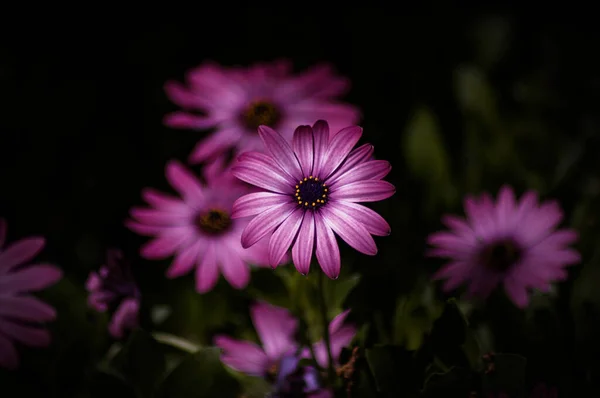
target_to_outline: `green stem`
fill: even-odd
[[[329,331],[329,323],[328,316],[327,305],[325,297],[325,276],[324,272],[319,272],[319,300],[321,307],[321,312],[323,327],[323,337],[325,342],[328,360],[328,378],[331,386],[335,386],[335,374],[334,363],[331,350],[331,337]]]
[[[200,350],[201,346],[195,344],[184,338],[167,333],[161,332],[155,332],[151,334],[155,340],[163,344],[171,346],[180,350],[188,352],[193,354]]]

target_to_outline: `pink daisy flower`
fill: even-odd
[[[140,249],[141,256],[147,259],[164,259],[174,255],[174,260],[167,272],[167,277],[174,278],[187,274],[195,268],[197,292],[204,293],[211,290],[215,285],[221,272],[229,283],[237,289],[242,289],[248,284],[250,276],[249,264],[267,265],[267,241],[250,249],[243,248],[240,242],[242,232],[249,220],[231,219],[232,202],[249,190],[234,178],[228,170],[212,165],[205,168],[204,175],[206,183],[202,183],[187,169],[177,161],[170,161],[166,167],[166,176],[171,185],[181,196],[177,197],[148,189],[143,190],[142,195],[151,208],[133,208],[130,212],[132,219],[126,222],[126,227],[139,234],[155,237]]]
[[[463,283],[469,284],[468,293],[485,299],[499,284],[503,284],[508,297],[519,307],[527,307],[529,300],[528,290],[532,288],[547,291],[553,281],[563,280],[567,278],[566,266],[580,262],[580,254],[567,246],[577,239],[577,232],[569,229],[555,230],[564,216],[557,202],[538,203],[536,192],[528,191],[517,203],[512,188],[505,186],[500,190],[496,204],[488,193],[478,198],[466,197],[465,204],[466,219],[446,215],[442,220],[451,230],[432,234],[428,238],[429,244],[437,247],[429,253],[434,256],[451,258],[451,262],[437,272],[433,278],[446,280],[444,290],[451,291]]]
[[[111,249],[107,251],[106,264],[97,272],[91,272],[86,282],[86,288],[89,292],[88,301],[89,306],[99,312],[111,311],[112,317],[108,325],[109,332],[115,339],[123,339],[127,331],[135,329],[139,325],[140,293],[131,271],[129,263],[125,261],[120,250]]]
[[[331,67],[324,65],[313,68],[300,75],[292,75],[290,63],[281,61],[271,64],[258,64],[246,69],[221,67],[211,63],[203,65],[189,72],[187,76],[187,87],[177,82],[166,82],[165,89],[167,95],[173,102],[187,110],[173,113],[166,116],[165,125],[175,128],[197,129],[216,128],[215,132],[198,143],[188,160],[192,163],[199,163],[210,159],[233,147],[237,154],[251,150],[260,150],[262,146],[256,130],[262,124],[290,134],[297,125],[313,123],[317,119],[327,119],[335,130],[358,122],[360,114],[357,108],[348,104],[337,102],[333,100],[348,90],[350,84],[347,79],[334,75]],[[191,110],[202,111],[204,115],[192,114]]]
[[[269,264],[275,267],[291,245],[293,261],[298,271],[303,274],[308,273],[314,247],[318,263],[329,278],[338,278],[340,270],[340,253],[334,232],[357,251],[369,255],[375,255],[378,249],[371,235],[385,236],[390,234],[390,226],[383,218],[372,210],[357,203],[383,200],[393,195],[395,191],[393,184],[380,180],[390,172],[392,166],[385,160],[371,160],[372,146],[367,144],[352,150],[362,135],[362,128],[355,126],[344,128],[329,139],[329,127],[326,121],[318,121],[312,126],[298,126],[293,135],[292,146],[277,132],[266,126],[259,127],[259,134],[267,150],[267,154],[253,152],[240,155],[238,162],[232,169],[235,176],[266,191],[246,195],[237,200],[233,207],[232,218],[254,216],[245,229],[241,237],[243,247],[250,247],[273,231],[269,244]]]
[[[19,366],[19,357],[14,343],[18,342],[31,347],[44,347],[49,345],[51,340],[50,333],[42,327],[42,323],[54,320],[56,316],[55,310],[47,304],[29,294],[31,292],[41,290],[55,283],[62,278],[62,271],[53,265],[45,264],[28,264],[28,262],[42,250],[46,241],[40,237],[32,237],[20,240],[4,248],[7,226],[5,220],[0,219],[0,367],[15,369]]]

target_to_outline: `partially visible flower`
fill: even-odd
[[[124,260],[122,252],[111,248],[107,253],[106,264],[101,267],[98,272],[91,272],[86,282],[86,288],[89,292],[88,301],[89,306],[99,312],[109,311],[112,315],[108,328],[110,333],[114,338],[122,339],[128,330],[133,330],[139,325],[140,293],[128,262]]]
[[[55,266],[46,263],[28,264],[43,248],[45,244],[44,238],[38,237],[26,238],[4,247],[7,225],[4,219],[0,219],[0,366],[14,371],[19,365],[19,357],[14,343],[18,342],[31,347],[44,347],[49,345],[51,341],[50,333],[43,327],[43,323],[54,320],[56,316],[56,310],[28,293],[41,290],[59,281],[62,277],[62,271]]]
[[[429,244],[437,247],[429,253],[434,256],[451,258],[451,262],[438,271],[433,277],[437,279],[447,279],[444,285],[444,290],[452,290],[464,283],[469,284],[468,293],[485,299],[498,285],[503,284],[508,297],[521,309],[529,304],[529,289],[548,291],[552,282],[567,279],[567,273],[564,267],[580,262],[579,252],[567,247],[577,239],[577,232],[571,229],[556,229],[563,218],[563,214],[557,202],[538,203],[536,192],[529,191],[517,203],[512,188],[505,186],[500,190],[496,204],[488,193],[478,198],[466,197],[465,202],[466,219],[446,215],[442,220],[451,230],[432,234],[428,239]]]
[[[198,129],[216,128],[215,132],[199,142],[190,156],[190,163],[204,162],[233,147],[238,154],[245,151],[263,149],[256,129],[262,124],[290,134],[297,125],[311,123],[319,119],[328,119],[336,132],[343,127],[358,122],[360,115],[359,110],[354,106],[336,101],[335,98],[346,92],[349,86],[349,81],[334,74],[331,67],[326,65],[318,66],[298,75],[292,75],[290,62],[281,61],[268,64],[257,64],[245,69],[239,68],[225,68],[212,63],[208,63],[190,71],[187,76],[187,86],[174,82],[166,82],[165,89],[167,96],[175,103],[185,109],[165,116],[165,125],[175,128]],[[202,111],[203,115],[192,113],[192,111]]]
[[[298,327],[298,321],[285,309],[261,302],[254,305],[251,309],[251,318],[259,338],[262,343],[262,348],[249,341],[241,341],[225,336],[215,336],[214,344],[222,349],[221,361],[228,366],[240,372],[259,377],[269,377],[277,374],[283,358],[296,352],[298,348],[294,338]]]
[[[299,366],[299,357],[294,355],[289,355],[282,359],[279,371],[276,380],[274,392],[271,396],[273,398],[290,398],[295,397],[318,398],[333,398],[333,391],[321,387],[320,376],[318,370],[311,366]]]
[[[339,367],[339,359],[343,348],[348,346],[353,339],[357,332],[356,326],[344,323],[350,311],[351,310],[346,310],[334,318],[329,325],[331,355],[334,362],[335,367]],[[312,345],[316,361],[322,368],[327,368],[329,364],[329,360],[326,345],[324,339]],[[304,349],[302,352],[302,358],[311,358],[311,353],[309,349]]]
[[[291,246],[293,262],[300,273],[308,274],[314,248],[319,264],[327,276],[334,279],[339,276],[341,266],[339,249],[334,232],[356,250],[367,255],[375,255],[378,249],[371,235],[385,236],[390,234],[390,226],[379,214],[356,202],[376,202],[394,195],[395,189],[391,183],[382,180],[391,170],[390,163],[382,160],[371,160],[373,147],[367,144],[352,150],[362,135],[362,128],[355,126],[344,128],[330,138],[328,122],[320,120],[312,126],[300,126],[295,130],[291,146],[283,136],[267,126],[260,126],[259,133],[269,154],[253,152],[242,154],[232,169],[235,176],[266,191],[246,195],[237,200],[233,207],[232,218],[255,216],[245,229],[241,237],[243,247],[250,247],[273,231],[269,244],[269,261],[271,266],[276,266]]]
[[[179,198],[150,189],[143,190],[142,195],[151,208],[134,208],[129,212],[133,219],[126,222],[128,228],[139,234],[156,237],[140,249],[141,256],[148,259],[162,259],[175,255],[174,260],[167,272],[167,277],[175,278],[196,270],[196,290],[202,294],[211,290],[215,285],[221,272],[229,283],[238,290],[246,287],[250,278],[249,264],[266,265],[268,258],[267,240],[250,249],[243,248],[240,242],[243,229],[249,220],[233,220],[231,216],[233,202],[249,190],[236,180],[227,169],[212,165],[206,166],[204,176],[207,184],[202,183],[186,168],[177,161],[170,161],[166,167],[166,176],[171,185],[180,193]]]

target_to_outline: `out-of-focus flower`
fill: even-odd
[[[485,299],[499,284],[503,284],[508,297],[520,308],[527,307],[529,300],[529,289],[533,288],[548,291],[553,281],[563,280],[567,277],[566,266],[580,262],[580,254],[567,246],[577,239],[577,232],[569,229],[556,229],[564,216],[557,202],[546,202],[538,204],[536,192],[529,191],[517,203],[512,188],[505,186],[500,190],[496,204],[488,193],[483,195],[478,199],[470,197],[465,198],[466,219],[446,215],[442,220],[451,231],[438,232],[429,236],[428,243],[437,247],[430,251],[430,255],[450,258],[451,262],[442,268],[433,277],[437,279],[447,279],[444,285],[444,290],[451,290],[463,283],[469,284],[468,293]]]
[[[321,387],[320,376],[318,370],[311,366],[299,366],[299,357],[294,355],[285,356],[281,361],[281,365],[276,380],[274,391],[270,398],[289,398],[296,397],[319,398],[333,398],[333,391]]]
[[[339,358],[343,348],[348,346],[356,334],[357,330],[355,326],[344,323],[350,311],[351,310],[346,310],[334,318],[329,325],[330,343],[331,352],[335,367],[339,366]],[[325,341],[321,340],[313,345],[313,349],[316,361],[322,368],[327,368],[329,364],[329,360]],[[309,349],[304,349],[302,353],[302,358],[311,358],[311,353]]]
[[[206,168],[204,174],[206,184],[201,183],[191,172],[177,161],[170,161],[166,167],[166,176],[171,185],[179,192],[180,198],[150,189],[143,190],[142,196],[152,208],[133,208],[130,213],[133,219],[126,222],[127,227],[138,234],[156,237],[140,249],[141,256],[148,259],[162,259],[175,255],[174,260],[167,272],[167,277],[172,278],[182,276],[196,268],[196,288],[201,294],[211,290],[215,285],[221,272],[229,283],[238,290],[246,287],[250,278],[249,264],[264,265],[268,264],[268,253],[267,240],[247,250],[241,246],[241,234],[249,220],[233,220],[231,216],[233,202],[243,194],[248,192],[248,188],[239,183],[228,170],[211,165]]]
[[[125,261],[121,251],[111,248],[107,253],[106,264],[101,267],[98,272],[91,272],[86,282],[86,288],[89,292],[88,301],[89,306],[99,312],[109,311],[112,315],[108,328],[111,335],[115,338],[120,339],[124,338],[127,331],[135,329],[139,325],[140,293],[133,276],[129,263]]]
[[[44,248],[45,240],[40,237],[32,237],[23,239],[4,247],[7,229],[7,225],[4,219],[0,219],[0,366],[9,369],[16,369],[19,365],[19,357],[14,343],[18,342],[31,347],[44,347],[49,345],[51,341],[50,333],[43,327],[42,323],[54,320],[56,316],[54,308],[34,297],[28,293],[43,289],[55,283],[62,278],[62,270],[52,265],[43,263],[35,264],[27,264]]]
[[[262,343],[262,348],[249,341],[241,341],[225,336],[215,336],[215,345],[222,349],[221,361],[228,366],[238,371],[251,375],[265,377],[277,375],[283,358],[296,352],[298,348],[294,338],[298,327],[298,321],[285,309],[261,302],[254,305],[251,309],[251,318],[259,338]]]
[[[237,200],[233,206],[232,218],[255,216],[245,229],[241,237],[243,247],[250,247],[273,231],[269,244],[269,261],[271,266],[276,266],[291,246],[293,260],[298,272],[308,274],[314,246],[318,262],[329,278],[338,278],[340,271],[340,253],[334,232],[355,249],[364,254],[373,255],[377,254],[377,247],[371,235],[385,236],[390,234],[390,226],[383,218],[372,210],[356,202],[378,202],[393,195],[396,190],[392,184],[382,180],[392,168],[387,161],[370,159],[374,148],[367,144],[352,150],[362,135],[362,128],[355,126],[344,128],[329,139],[329,127],[326,121],[319,120],[312,126],[299,126],[294,132],[292,146],[276,131],[266,126],[259,127],[259,134],[267,150],[267,154],[252,152],[242,154],[232,169],[235,176],[266,191],[246,195]]]
[[[257,64],[246,69],[238,68],[225,68],[212,63],[205,64],[187,73],[187,87],[177,82],[167,82],[165,88],[168,98],[186,110],[166,115],[165,124],[174,128],[199,129],[216,128],[215,132],[199,142],[189,158],[190,162],[195,163],[206,161],[233,147],[238,154],[245,151],[263,149],[256,129],[261,125],[269,126],[290,135],[295,127],[301,124],[310,124],[319,119],[328,119],[335,131],[345,126],[357,123],[360,116],[359,110],[353,106],[335,101],[335,98],[343,94],[349,88],[349,81],[334,74],[331,67],[326,65],[318,66],[298,75],[291,75],[291,65],[287,62],[282,61],[269,64]],[[194,114],[190,111],[202,111],[203,115]]]

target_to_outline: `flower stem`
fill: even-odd
[[[171,346],[180,350],[185,351],[192,354],[198,352],[202,347],[196,344],[195,344],[184,338],[167,333],[161,332],[155,332],[151,334],[157,342]]]
[[[332,387],[335,383],[335,374],[334,363],[331,350],[331,337],[329,331],[329,323],[328,316],[327,305],[325,297],[325,276],[324,272],[319,272],[318,282],[319,284],[319,300],[321,307],[321,312],[323,328],[323,336],[325,343],[327,354],[328,360],[328,364],[327,369],[329,382]]]

